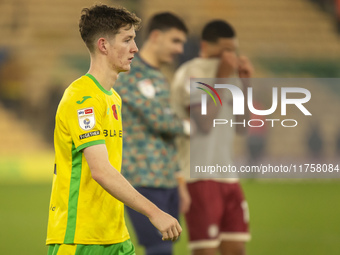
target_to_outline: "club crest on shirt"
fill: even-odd
[[[82,128],[80,129],[86,130],[84,131],[91,130],[95,125],[95,115],[93,107],[89,107],[91,108],[87,108],[76,111],[78,112],[78,118],[79,126]]]
[[[141,93],[143,95],[147,98],[154,98],[156,93],[156,90],[152,83],[153,82],[149,79],[145,79],[140,81],[137,83],[137,86]]]

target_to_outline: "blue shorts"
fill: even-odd
[[[138,187],[135,189],[160,208],[160,209],[174,217],[178,220],[179,212],[179,197],[177,188],[154,188],[142,187]],[[153,226],[147,217],[127,207],[127,211],[135,230],[138,240],[139,244],[145,247],[156,246],[160,244],[168,245],[172,245],[172,242],[166,242],[162,241],[162,236],[160,232]]]

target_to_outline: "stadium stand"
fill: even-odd
[[[144,1],[130,1],[128,7],[146,20],[151,15],[160,11],[173,11],[184,17],[192,34],[198,34],[201,29],[202,24],[209,20],[219,18],[226,19],[235,25],[238,32],[242,51],[253,60],[257,70],[257,77],[299,77],[304,76],[311,77],[315,76],[338,75],[337,60],[340,56],[340,45],[333,17],[308,0],[260,0],[256,1],[248,0],[222,0],[200,1],[190,0],[184,1],[176,0],[165,2],[152,0]],[[11,52],[15,52],[15,56],[20,59],[26,74],[21,87],[27,107],[32,109],[26,114],[33,115],[26,119],[34,126],[37,115],[40,121],[53,117],[55,113],[43,111],[48,103],[50,90],[56,83],[64,87],[88,70],[88,62],[86,49],[79,38],[78,27],[78,20],[81,8],[93,4],[92,0],[76,0],[72,1],[60,0],[49,2],[42,0],[13,1],[5,0],[0,2],[0,26],[2,33],[0,40],[0,48],[6,48]],[[106,1],[102,3],[125,5],[125,1]],[[6,119],[8,113],[3,108],[0,112],[0,119]],[[294,151],[302,152],[302,148],[294,148]],[[27,126],[26,134],[32,132]],[[334,98],[335,106],[339,98]],[[11,122],[10,117],[6,122]]]
[[[0,155],[22,152],[28,152],[36,150],[45,150],[50,148],[44,141],[40,134],[37,134],[31,131],[31,127],[26,122],[21,120],[17,118],[15,114],[5,109],[0,103]]]

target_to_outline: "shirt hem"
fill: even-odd
[[[130,239],[130,237],[129,235],[125,237],[120,239],[108,240],[90,240],[92,239],[84,240],[86,239],[80,240],[76,240],[75,239],[74,244],[95,245],[104,245],[121,243],[126,241]],[[49,239],[46,241],[46,245],[57,244],[62,244],[66,243],[62,240],[54,239]]]
[[[133,187],[138,188],[154,188],[165,189],[169,189],[178,187],[178,183],[177,182],[172,185],[159,185],[159,186],[143,184],[132,184]]]

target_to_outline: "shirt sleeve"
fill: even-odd
[[[87,147],[99,144],[105,144],[105,140],[102,127],[103,111],[104,107],[99,103],[98,99],[91,97],[83,103],[79,104],[75,102],[71,102],[67,110],[65,110],[69,113],[65,116],[68,116],[65,121],[68,125],[69,132],[71,136],[77,151],[80,151]]]
[[[153,131],[158,133],[170,135],[176,135],[184,133],[184,126],[182,121],[175,115],[174,115],[170,106],[169,98],[160,98],[156,95],[152,94],[156,92],[149,91],[150,95],[149,97],[142,94],[138,88],[136,84],[129,84],[128,87],[124,79],[119,79],[116,84],[119,89],[119,93],[122,99],[123,107],[127,107],[129,111],[131,111],[141,117],[146,125]],[[152,91],[152,86],[148,88]]]
[[[186,66],[182,66],[175,73],[173,81],[171,85],[171,105],[175,113],[176,114],[181,118],[189,118],[190,114],[188,109],[190,105],[190,78],[191,74],[187,72],[187,70]]]
[[[216,58],[209,59],[197,58],[186,63],[179,67],[174,76],[171,88],[172,100],[172,104],[177,114],[183,115],[182,111],[179,107],[185,107],[187,110],[190,105],[196,105],[201,103],[201,96],[202,92],[196,89],[197,85],[196,83],[191,84],[190,79],[193,78],[207,78],[214,79],[216,76],[218,66],[220,60]]]

